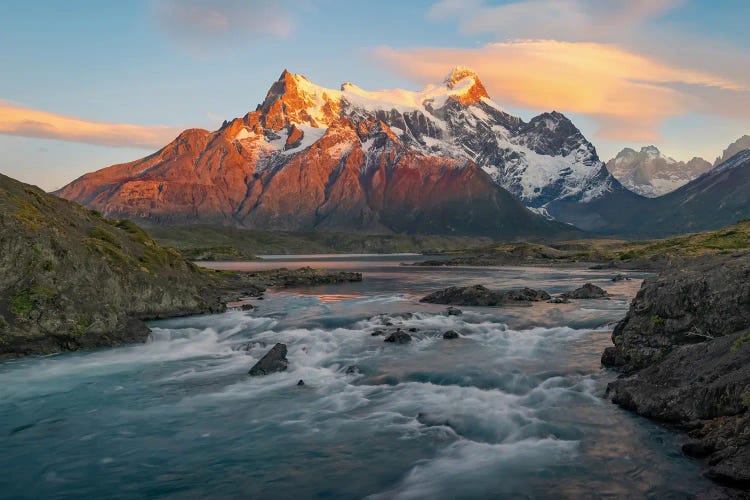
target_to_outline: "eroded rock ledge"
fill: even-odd
[[[750,490],[750,278],[750,254],[704,258],[663,271],[659,276],[646,280],[632,303],[628,314],[616,327],[613,334],[614,346],[606,349],[602,357],[602,364],[624,371],[623,375],[608,385],[607,395],[617,404],[641,415],[674,425],[685,430],[691,440],[682,448],[686,453],[706,459],[708,477],[731,487]]]

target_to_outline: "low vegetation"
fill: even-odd
[[[492,243],[491,238],[456,237],[444,236],[389,234],[383,235],[316,232],[312,233],[251,230],[219,226],[195,225],[172,227],[161,226],[148,228],[150,235],[160,243],[179,249],[189,258],[197,260],[247,260],[256,255],[342,253],[433,253],[484,246]]]

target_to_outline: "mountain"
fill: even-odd
[[[218,131],[187,130],[165,148],[146,158],[87,174],[55,193],[112,216],[144,219],[157,224],[215,223],[256,229],[468,234],[507,238],[534,235],[553,235],[570,228],[547,219],[553,218],[587,229],[605,228],[623,205],[637,203],[638,196],[627,191],[608,173],[593,147],[570,121],[560,113],[545,113],[526,122],[505,112],[491,100],[476,73],[465,68],[456,68],[441,82],[415,92],[400,90],[366,91],[348,82],[338,90],[317,86],[304,77],[284,71],[255,111],[224,123]]]
[[[621,182],[623,186],[636,193],[646,197],[653,198],[671,192],[709,170],[713,166],[703,158],[696,157],[687,162],[677,161],[662,154],[656,146],[645,146],[638,152],[630,148],[626,148],[619,152],[616,157],[607,162],[606,167],[609,172]]]
[[[729,145],[723,152],[721,157],[717,157],[714,163],[714,167],[715,166],[726,161],[741,151],[750,149],[750,135],[744,135],[736,141]]]
[[[702,231],[720,228],[750,217],[750,150],[744,150],[718,165],[691,182],[666,195],[648,201],[646,205],[639,207],[624,218],[623,233],[627,227],[630,233],[636,233],[642,236],[660,236]]]

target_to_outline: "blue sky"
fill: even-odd
[[[526,119],[550,107],[568,114],[596,146],[605,161],[624,146],[655,144],[679,160],[701,155],[712,161],[734,139],[750,131],[750,38],[744,25],[750,17],[750,2],[657,0],[597,3],[593,0],[463,1],[410,1],[340,2],[331,0],[265,1],[144,0],[124,2],[74,1],[6,2],[0,22],[0,63],[4,69],[0,90],[0,172],[51,190],[88,171],[141,157],[155,150],[156,138],[185,127],[217,128],[222,120],[240,116],[255,107],[284,68],[303,74],[318,84],[337,88],[345,80],[367,89],[395,87],[417,88],[447,72],[453,64],[466,62],[475,67],[495,101]],[[41,133],[36,126],[60,114],[77,120],[135,126],[119,131],[116,139],[99,137],[97,130],[74,137],[48,126]],[[528,90],[541,78],[545,83],[543,89]],[[577,57],[577,67],[564,66]]]

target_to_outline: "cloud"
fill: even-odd
[[[626,35],[646,20],[657,17],[681,4],[684,0],[639,0],[617,1],[587,0],[536,0],[518,1],[496,6],[487,6],[483,0],[470,0],[466,2],[458,0],[443,0],[431,6],[427,17],[434,20],[453,20],[458,22],[460,31],[470,35],[491,34],[498,40],[521,39],[554,39],[570,41],[598,41],[604,39],[611,41],[619,36]]]
[[[251,0],[155,0],[153,10],[157,24],[170,38],[195,50],[199,50],[207,45],[214,45],[230,42],[234,43],[241,39],[265,37],[287,37],[293,30],[293,24],[288,5],[285,1]]]
[[[91,121],[48,112],[21,107],[5,101],[0,101],[0,134],[49,139],[98,145],[121,147],[160,148],[175,138],[181,129],[163,126],[145,126]]]
[[[646,141],[657,139],[660,125],[666,119],[689,112],[710,109],[710,97],[720,95],[723,101],[747,94],[748,86],[744,83],[706,72],[684,68],[631,52],[615,45],[599,43],[567,42],[551,40],[526,40],[488,44],[479,48],[430,48],[396,49],[385,47],[374,50],[375,57],[401,74],[421,83],[438,81],[454,65],[469,65],[475,69],[490,93],[499,103],[532,110],[555,110],[589,115],[599,124],[599,138],[619,140]],[[733,111],[747,115],[750,111]]]

